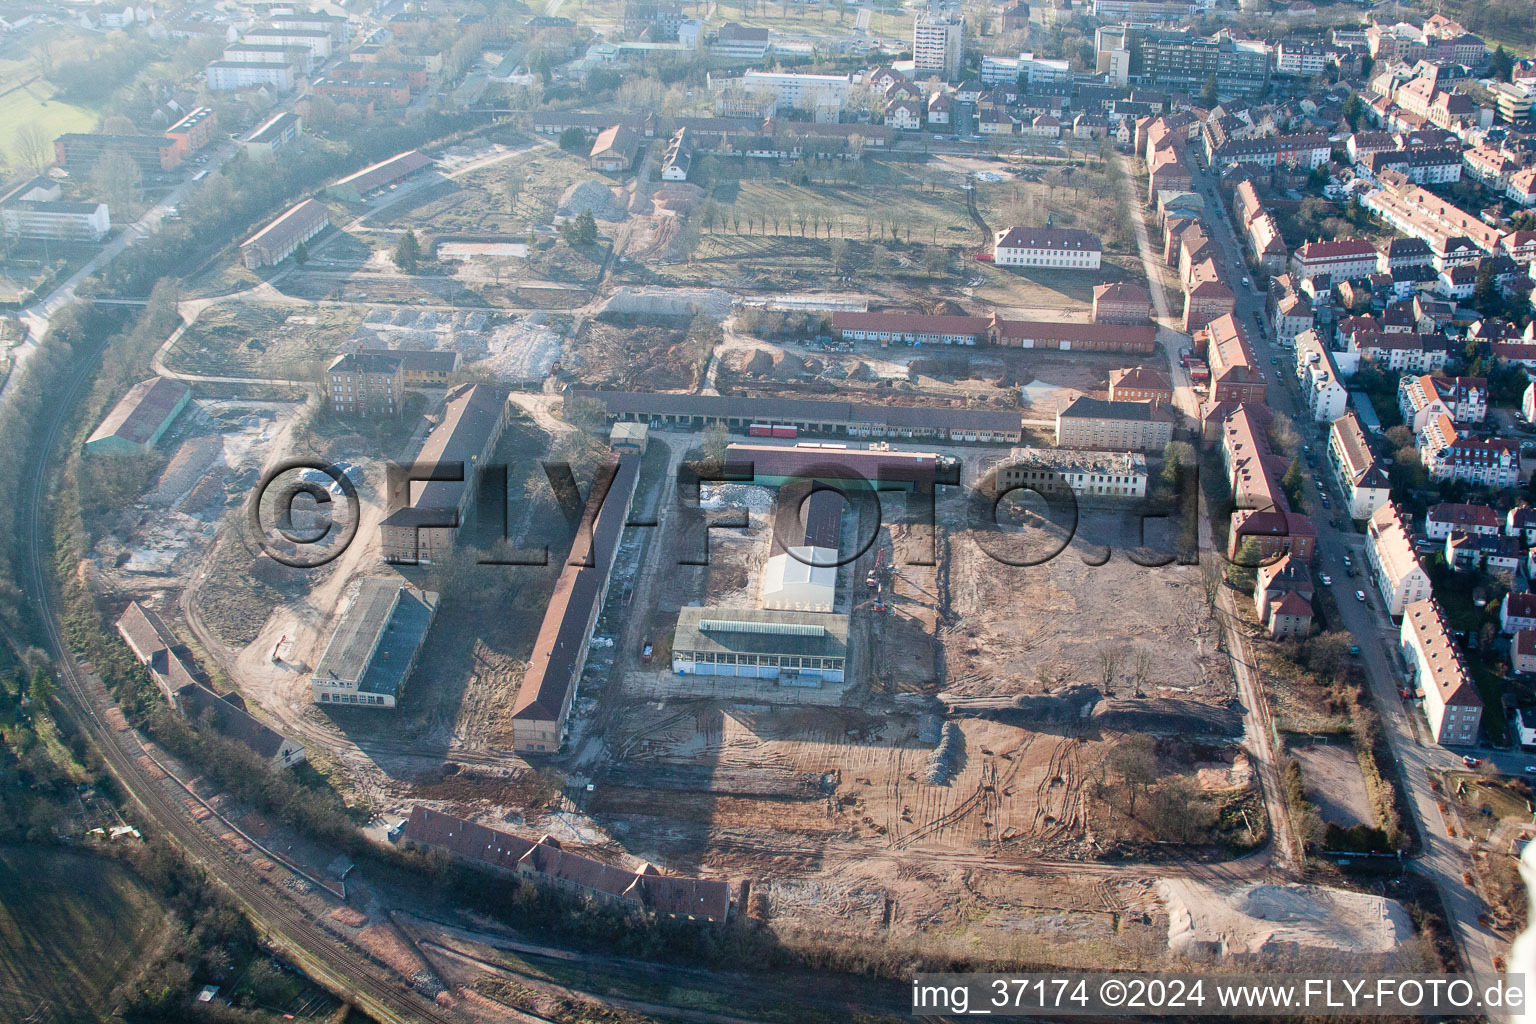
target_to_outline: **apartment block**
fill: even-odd
[[[1166,408],[1154,402],[1108,401],[1079,397],[1058,412],[1056,419],[1056,444],[1062,448],[1079,448],[1112,451],[1136,450],[1143,451],[1161,451],[1172,438],[1173,418]]]
[[[1483,704],[1438,602],[1432,597],[1406,606],[1400,633],[1400,647],[1411,678],[1423,692],[1425,713],[1434,739],[1442,745],[1472,745],[1477,741]]]
[[[1342,483],[1350,518],[1356,520],[1368,519],[1388,501],[1390,493],[1389,477],[1374,456],[1358,419],[1352,411],[1347,411],[1330,424],[1328,452],[1333,470]]]

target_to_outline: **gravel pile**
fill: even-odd
[[[627,211],[623,202],[617,198],[611,188],[597,181],[578,182],[566,189],[557,205],[557,214],[562,217],[575,217],[589,211],[595,219],[610,222],[623,221],[627,216]]]
[[[1167,907],[1169,918],[1169,950],[1181,954],[1214,954],[1226,957],[1290,955],[1305,949],[1373,956],[1393,953],[1414,934],[1410,918],[1400,903],[1382,897],[1321,886],[1251,883],[1225,893],[1191,878],[1160,879],[1157,888]]]

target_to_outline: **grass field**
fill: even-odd
[[[99,117],[94,111],[52,99],[54,88],[44,80],[37,80],[0,96],[0,149],[4,149],[10,161],[15,162],[14,139],[18,130],[28,123],[37,123],[51,139],[65,133],[91,131],[95,126]]]
[[[721,182],[710,190],[721,218],[713,230],[724,233],[740,233],[800,236],[804,227],[816,234],[840,236],[856,240],[886,236],[895,227],[902,239],[931,244],[976,243],[978,231],[966,212],[963,191],[951,187],[925,188],[909,180],[889,185],[823,185],[795,186],[783,181],[746,180]]]
[[[132,874],[115,862],[88,854],[47,847],[0,847],[0,1020],[15,1021],[34,1019],[60,1022],[97,1021],[108,1016],[110,991],[135,967],[159,918],[154,899]]]

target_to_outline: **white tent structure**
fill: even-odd
[[[770,556],[763,570],[761,592],[761,606],[768,609],[816,612],[832,612],[834,607],[838,552],[834,549],[803,546],[789,548],[787,552]]]

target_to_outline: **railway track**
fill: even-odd
[[[383,1022],[428,1022],[432,1024],[457,1024],[457,1018],[445,1014],[362,957],[349,953],[302,908],[275,892],[263,876],[195,822],[163,790],[139,759],[146,753],[131,730],[119,733],[103,716],[111,702],[101,681],[92,679],[67,646],[52,601],[42,539],[43,510],[52,455],[69,416],[90,383],[99,350],[83,358],[62,399],[56,403],[39,451],[21,487],[23,568],[19,575],[57,665],[63,685],[58,693],[99,748],[110,772],[144,813],[191,858],[201,863],[246,912],[266,940],[329,990]],[[127,745],[140,746],[136,754]]]

